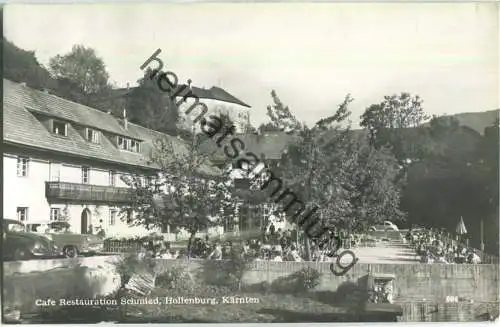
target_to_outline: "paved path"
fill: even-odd
[[[379,244],[375,247],[356,248],[352,250],[360,260],[358,261],[361,263],[365,263],[404,264],[409,264],[419,262],[419,257],[416,255],[414,250],[407,245],[401,243],[401,244],[395,243],[397,244]]]

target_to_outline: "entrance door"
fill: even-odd
[[[81,234],[90,234],[89,225],[91,214],[89,210],[88,209],[84,209],[82,212],[81,217]]]

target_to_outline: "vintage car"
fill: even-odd
[[[24,224],[18,221],[10,219],[2,219],[3,229],[3,235],[2,246],[3,260],[21,260],[53,258],[61,256],[62,252],[50,239],[42,235],[25,231],[25,227]]]
[[[393,223],[389,221],[384,221],[384,224],[382,225],[378,225],[372,226],[370,227],[370,231],[394,231],[399,232],[399,228]]]
[[[70,225],[66,222],[53,222],[48,225],[48,231],[44,233],[45,236],[51,238],[58,247],[62,249],[64,256],[71,258],[77,257],[79,255],[90,255],[102,252],[104,247],[104,242],[102,237],[96,235],[86,234],[76,234],[69,231]]]

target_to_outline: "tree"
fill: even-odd
[[[257,129],[252,125],[250,121],[250,117],[248,112],[239,112],[238,115],[238,124],[241,131],[245,134],[253,134],[257,133]]]
[[[226,127],[235,129],[236,127],[235,123],[233,121],[230,116],[228,112],[220,111],[219,110],[218,117],[222,122],[222,126],[226,126]]]
[[[34,51],[26,51],[19,48],[12,43],[5,39],[3,41],[3,61],[4,77],[18,83],[25,82],[30,87],[37,89],[53,89],[56,85],[55,81],[51,78],[50,74],[37,60]]]
[[[396,181],[398,173],[398,166],[393,156],[384,149],[379,150],[371,148],[356,139],[346,122],[350,115],[348,107],[353,100],[348,94],[332,115],[320,120],[311,129],[305,124],[299,123],[289,109],[282,104],[274,91],[272,94],[275,105],[268,110],[272,125],[296,136],[298,141],[290,145],[280,161],[280,176],[287,186],[294,189],[304,203],[314,207],[320,218],[319,228],[334,226],[353,232],[370,224],[391,218],[401,219],[404,215],[398,210],[399,202],[399,185]],[[306,236],[306,254],[309,258],[309,243]]]
[[[286,183],[299,192],[302,201],[319,209],[317,213],[321,218],[323,226],[329,226],[338,222],[336,218],[347,215],[348,207],[348,197],[341,185],[345,176],[336,169],[341,167],[341,161],[345,154],[344,139],[346,134],[341,132],[338,126],[330,127],[331,123],[342,122],[345,118],[345,114],[348,105],[352,100],[348,95],[345,100],[334,115],[318,122],[311,128],[298,122],[288,108],[284,106],[275,93],[272,95],[275,102],[273,109],[268,109],[269,115],[275,127],[298,136],[298,141],[289,147],[280,164],[280,168]],[[306,253],[306,257],[310,259],[310,246],[308,237],[304,237]],[[325,133],[327,129],[329,133]]]
[[[271,126],[280,131],[290,132],[294,132],[300,130],[303,126],[290,111],[289,107],[284,105],[279,98],[274,90],[270,93],[274,103],[274,104],[267,107],[267,114],[271,121]]]
[[[243,133],[248,134],[255,134],[259,131],[249,122],[245,123],[242,123],[242,129]]]
[[[171,135],[178,135],[179,131],[177,124],[179,120],[179,110],[177,106],[166,93],[159,89],[157,85],[157,77],[150,79],[150,71],[147,71],[142,79],[138,80],[139,86],[134,89],[129,96],[127,104],[129,116],[131,121],[148,128]]]
[[[353,154],[354,152],[356,159],[347,171],[350,178],[348,186],[352,187],[349,201],[352,208],[345,224],[350,231],[355,229],[366,231],[370,226],[382,223],[385,220],[390,220],[394,222],[403,221],[406,217],[406,213],[400,210],[400,205],[401,191],[405,181],[405,177],[402,173],[403,168],[398,163],[396,159],[389,149],[383,148],[378,150],[370,146],[365,142],[356,139]]]
[[[268,132],[272,132],[281,131],[281,129],[280,128],[275,126],[273,123],[269,122],[264,124],[264,123],[259,126],[257,130],[262,134],[263,133]]]
[[[53,76],[58,82],[60,88],[59,92],[61,96],[80,103],[91,106],[100,98],[110,90],[109,79],[109,75],[102,59],[98,57],[94,49],[86,47],[82,45],[74,45],[69,53],[62,55],[57,55],[49,60],[50,71]]]
[[[454,232],[456,226],[460,217],[463,217],[468,230],[472,245],[479,247],[480,231],[480,221],[483,220],[485,228],[484,233],[486,248],[488,252],[498,253],[498,129],[498,125],[493,124],[486,129],[484,136],[465,126],[460,126],[455,119],[448,117],[435,117],[430,122],[428,131],[433,149],[419,161],[407,166],[408,178],[402,199],[402,207],[408,214],[410,223],[441,228]]]
[[[196,232],[215,226],[219,226],[227,219],[234,219],[234,213],[237,202],[232,196],[232,185],[229,179],[210,177],[203,173],[207,163],[206,158],[198,149],[199,143],[198,138],[194,137],[192,143],[188,144],[186,151],[181,150],[174,142],[167,138],[157,140],[151,158],[152,162],[160,167],[161,180],[153,186],[146,186],[134,185],[134,204],[131,209],[138,213],[133,217],[134,223],[148,227],[159,227],[165,230],[168,226],[175,230],[183,229],[189,232],[188,253],[190,252]]]
[[[67,222],[71,219],[70,218],[69,206],[67,203],[62,210],[61,215],[59,218],[59,220]]]
[[[480,180],[484,181],[484,196],[487,200],[484,209],[486,211],[484,215],[485,220],[484,222],[487,227],[484,235],[487,248],[490,252],[498,255],[499,245],[499,169],[498,171],[499,163],[499,119],[497,118],[490,127],[485,128],[483,145],[479,151],[483,160],[479,162],[483,169]]]
[[[413,96],[408,93],[402,93],[399,95],[385,96],[383,101],[379,104],[374,104],[367,108],[361,117],[361,121],[360,125],[368,130],[370,143],[377,148],[388,146],[392,148],[394,153],[399,160],[404,160],[410,157],[419,156],[419,150],[414,147],[415,143],[408,139],[407,129],[419,127],[429,117],[424,111],[422,107],[423,100],[418,96]]]

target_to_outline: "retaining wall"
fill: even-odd
[[[336,277],[329,271],[329,263],[267,262],[255,262],[244,275],[243,283],[248,285],[266,282],[271,283],[279,278],[287,276],[305,267],[311,267],[321,272],[320,283],[316,290],[321,291],[334,292],[344,284],[353,283],[370,273],[394,274],[394,301],[403,306],[404,314],[403,321],[436,321],[457,311],[456,320],[468,321],[484,307],[496,307],[498,315],[499,291],[499,266],[492,265],[392,264],[368,264],[358,263],[344,276]],[[119,277],[113,270],[113,261],[117,260],[117,256],[54,260],[42,260],[4,263],[4,304],[32,310],[36,299],[58,299],[78,295],[90,298],[108,293],[119,285]],[[157,269],[158,273],[175,266],[191,272],[193,276],[200,276],[204,268],[204,260],[158,260]],[[461,303],[453,304],[444,304],[447,297],[461,297]]]
[[[459,265],[429,264],[368,264],[358,263],[344,276],[334,276],[329,269],[329,263],[299,262],[268,262],[262,261],[254,263],[250,270],[245,273],[243,280],[244,284],[255,284],[263,282],[271,283],[279,278],[289,275],[305,267],[311,267],[321,272],[320,283],[316,290],[321,291],[334,291],[342,284],[348,282],[355,282],[370,272],[375,273],[394,274],[395,299],[399,302],[424,301],[430,301],[438,303],[444,302],[447,296],[456,296],[475,301],[499,301],[499,270],[497,265],[471,265],[467,264]],[[159,260],[159,269],[165,270],[172,266],[180,266],[196,275],[198,270],[203,269],[203,261]]]

